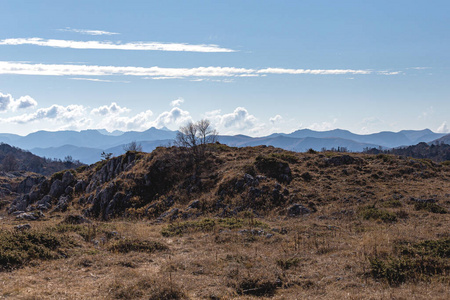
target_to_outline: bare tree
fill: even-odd
[[[212,129],[210,121],[206,119],[203,119],[195,123],[191,122],[190,121],[187,125],[180,127],[176,137],[175,144],[181,147],[185,147],[191,149],[191,150],[195,156],[203,155],[205,151],[206,145],[210,143],[214,143],[217,139],[218,134],[216,130]]]
[[[143,149],[141,144],[136,142],[137,141],[133,141],[131,142],[123,147],[123,148],[126,152],[131,151],[138,152],[142,152]]]
[[[215,129],[211,128],[210,120],[206,119],[202,119],[196,123],[198,134],[199,139],[201,145],[206,145],[210,143],[215,143],[217,140],[218,133]]]

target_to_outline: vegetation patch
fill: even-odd
[[[382,259],[376,257],[369,260],[371,269],[370,272],[371,276],[377,279],[386,281],[392,285],[397,285],[409,281],[424,281],[433,276],[445,275],[449,273],[450,269],[450,238],[437,240],[428,240],[423,242],[412,244],[401,244],[396,247],[397,256],[392,256]]]
[[[387,201],[383,203],[382,204],[383,207],[388,208],[397,208],[402,207],[402,203],[398,200],[391,200]]]
[[[174,223],[170,224],[161,230],[161,234],[166,237],[171,236],[179,236],[187,233],[200,232],[208,232],[212,231],[216,229],[232,229],[241,228],[245,226],[266,227],[268,226],[262,222],[252,219],[230,218],[214,219],[210,218],[206,218],[198,221],[190,221]]]
[[[287,270],[292,268],[298,266],[301,260],[297,257],[290,257],[292,258],[282,259],[278,259],[276,262],[278,266],[284,270]]]
[[[249,276],[241,279],[238,283],[236,290],[239,295],[250,295],[262,297],[270,297],[274,296],[276,289],[281,286],[281,281],[272,280],[259,278],[258,276]]]
[[[44,260],[55,259],[63,256],[63,248],[72,246],[73,244],[69,241],[51,233],[47,233],[30,231],[22,232],[18,231],[14,232],[6,231],[0,231],[0,269],[11,269],[19,267],[34,259],[40,259]]]
[[[423,210],[428,211],[432,213],[442,214],[446,214],[447,212],[448,211],[444,208],[435,203],[429,202],[416,202],[414,206],[415,208],[415,210]]]
[[[108,294],[114,299],[143,299],[156,300],[165,299],[169,300],[184,299],[188,299],[180,287],[169,280],[165,278],[159,278],[153,279],[148,277],[134,276],[122,274],[124,278],[115,281],[108,286]],[[128,277],[132,277],[133,278],[127,281]]]
[[[167,246],[159,242],[153,241],[133,239],[122,239],[112,242],[108,248],[109,251],[119,253],[128,253],[132,251],[139,252],[154,253],[152,252],[167,250],[168,248]]]
[[[380,220],[386,223],[390,223],[395,222],[397,221],[397,217],[394,213],[379,209],[374,206],[366,206],[361,210],[360,214],[364,220]]]
[[[266,156],[258,155],[256,159],[255,165],[258,170],[264,174],[269,177],[274,178],[282,182],[289,182],[291,179],[291,171],[288,163],[278,158],[271,156]]]

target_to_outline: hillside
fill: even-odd
[[[4,205],[2,225],[8,228],[29,223],[32,229],[22,231],[20,238],[38,240],[36,247],[48,247],[49,254],[30,257],[41,264],[31,264],[19,258],[29,254],[23,249],[20,257],[12,256],[9,260],[17,270],[0,274],[2,292],[17,298],[26,294],[40,299],[51,289],[44,284],[46,279],[37,279],[23,288],[16,286],[33,272],[44,272],[53,283],[51,293],[67,293],[65,297],[103,299],[143,298],[160,299],[222,299],[255,297],[336,299],[351,294],[357,300],[370,295],[378,300],[390,294],[398,298],[438,298],[448,291],[450,243],[448,232],[450,201],[450,166],[419,159],[402,158],[394,155],[345,154],[332,152],[316,153],[297,153],[266,146],[236,148],[214,143],[204,156],[193,155],[188,149],[159,147],[151,153],[128,152],[127,154],[74,170],[57,173],[40,182],[26,193]],[[3,232],[0,241],[14,239]],[[0,245],[0,267],[3,252]],[[67,291],[68,282],[73,283]]]
[[[66,169],[75,168],[82,165],[80,162],[76,161],[69,157],[65,161],[42,158],[27,151],[2,143],[0,143],[0,169],[6,172],[15,171],[20,171],[31,172],[46,175],[50,175],[54,173]]]
[[[382,150],[374,148],[370,149],[364,152],[371,154],[378,154],[382,153],[387,154],[400,155],[406,157],[410,157],[422,159],[430,159],[436,162],[450,161],[450,145],[442,143],[434,143],[428,144],[423,142],[416,145],[405,147],[396,148],[387,150]]]

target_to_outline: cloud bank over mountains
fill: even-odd
[[[9,94],[0,94],[0,112],[9,111],[13,116],[0,118],[0,124],[10,124],[23,125],[36,124],[32,127],[47,130],[72,130],[105,129],[111,132],[116,130],[123,131],[143,131],[152,127],[176,130],[190,121],[195,121],[191,112],[180,107],[185,102],[183,98],[178,98],[167,103],[172,108],[156,115],[149,109],[135,114],[131,109],[120,105],[116,102],[112,102],[108,105],[103,105],[96,107],[89,107],[77,104],[73,104],[65,106],[56,104],[42,108],[36,108],[38,102],[29,96],[25,96],[15,99]],[[318,131],[324,131],[338,128],[340,122],[336,118],[328,122],[312,123],[305,126],[293,119],[288,120],[279,114],[277,114],[265,121],[260,119],[243,107],[236,107],[232,112],[223,112],[219,109],[203,113],[200,117],[209,119],[214,127],[222,134],[232,135],[243,134],[254,136],[261,136],[281,131],[286,129],[293,130],[301,128],[306,128]],[[440,133],[448,133],[449,129],[445,121],[436,131]],[[35,110],[28,113],[17,114],[18,111],[26,108]],[[362,127],[361,132],[365,131],[367,127]],[[279,127],[285,124],[289,127]]]

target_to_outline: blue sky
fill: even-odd
[[[24,134],[42,129],[47,130],[102,128],[110,130],[144,130],[152,126],[176,129],[188,121],[208,117],[221,134],[246,134],[257,136],[278,132],[289,132],[302,128],[321,130],[340,128],[359,133],[429,128],[435,131],[448,132],[450,127],[450,32],[450,3],[445,1],[142,1],[39,1],[1,0],[0,8],[0,132]]]

